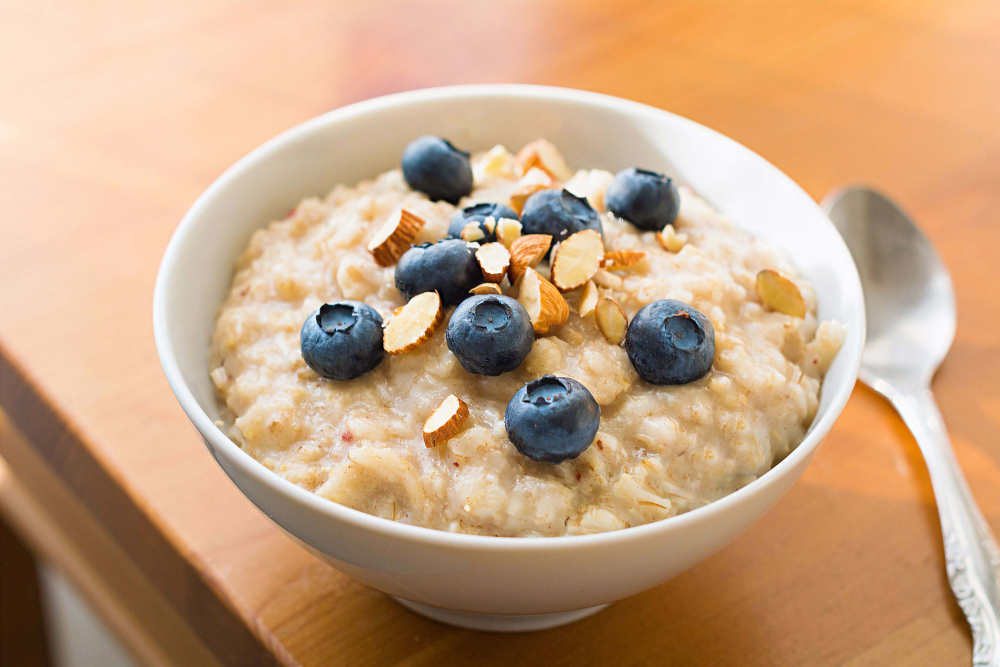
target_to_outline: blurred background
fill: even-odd
[[[234,665],[261,653],[260,664],[332,664],[333,655],[363,662],[502,660],[505,646],[557,663],[589,656],[581,631],[608,646],[654,628],[658,638],[630,654],[633,664],[657,664],[669,648],[678,664],[712,664],[698,647],[729,644],[768,664],[969,664],[971,640],[945,584],[927,475],[901,425],[870,391],[859,389],[821,454],[785,502],[727,551],[659,590],[622,602],[591,625],[560,631],[561,652],[541,637],[502,640],[451,631],[415,618],[323,569],[277,532],[224,480],[185,422],[161,377],[151,335],[150,306],[155,270],[169,237],[188,206],[229,165],[268,138],[325,111],[367,98],[415,88],[466,83],[521,82],[581,88],[637,100],[692,118],[745,144],[784,170],[817,200],[842,181],[873,183],[904,203],[939,248],[955,279],[960,318],[958,339],[935,387],[970,483],[994,527],[1000,519],[1000,344],[1000,304],[994,292],[1000,230],[1000,7],[996,0],[615,0],[246,2],[2,0],[0,7],[0,456],[0,517],[11,526],[0,553],[0,665],[93,665],[200,664],[204,655]],[[105,555],[102,539],[121,550],[178,617],[208,649],[170,650],[171,634],[144,629],[152,605],[115,591],[118,556]],[[229,621],[197,628],[197,586],[184,578],[157,578],[173,559],[194,564],[236,619],[257,618],[229,638]],[[304,601],[333,590],[365,600],[373,615],[351,638]],[[713,624],[718,603],[697,593],[711,582],[726,582],[743,611]],[[73,533],[78,521],[51,509],[78,501],[104,537]],[[264,570],[293,582],[273,594],[249,588]],[[813,535],[793,548],[776,537],[778,525]],[[229,494],[207,509],[197,491],[222,484]],[[388,627],[410,643],[383,645],[377,631]],[[238,539],[224,543],[218,535],[240,525]],[[149,378],[121,392],[120,378]],[[811,602],[787,592],[812,589]],[[753,582],[736,576],[753,568]]]

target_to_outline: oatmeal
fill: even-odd
[[[221,402],[228,434],[241,448],[278,475],[324,498],[380,517],[446,531],[503,536],[550,536],[600,532],[644,524],[686,512],[729,494],[761,476],[799,444],[816,413],[822,378],[844,340],[842,325],[817,321],[815,293],[782,253],[734,226],[688,188],[680,188],[680,215],[660,231],[646,231],[605,212],[604,193],[614,176],[598,169],[570,172],[564,163],[545,169],[555,158],[542,153],[539,164],[523,163],[499,147],[472,159],[473,189],[457,206],[412,190],[398,168],[352,187],[338,184],[324,199],[304,199],[288,217],[257,231],[237,264],[230,294],[220,311],[211,346],[210,372]],[[361,375],[345,382],[325,379],[306,363],[299,346],[303,322],[323,304],[347,299],[369,305],[387,324],[407,301],[395,285],[396,255],[377,261],[367,246],[389,219],[404,210],[424,223],[407,228],[414,244],[443,240],[457,209],[481,202],[499,202],[518,211],[534,193],[562,186],[586,198],[598,213],[607,257],[583,285],[566,269],[568,316],[543,336],[536,331],[521,365],[493,377],[468,372],[446,343],[446,326],[455,307],[443,303],[443,322],[412,350],[386,356]],[[599,405],[599,426],[593,440],[579,455],[556,464],[529,459],[512,444],[504,424],[508,401],[528,383],[547,374],[580,382]],[[704,314],[715,333],[709,372],[685,384],[653,384],[641,379],[622,340],[626,326],[643,307],[666,298],[685,303]],[[757,290],[758,274],[767,269],[783,277],[806,308],[801,318],[763,301]],[[516,299],[527,280],[550,286],[552,254],[532,268],[523,266],[517,286],[502,278],[498,290]],[[513,220],[487,217],[487,227],[506,248],[521,231]],[[455,428],[428,437],[424,422],[440,407],[434,418]],[[483,232],[466,226],[462,238]]]

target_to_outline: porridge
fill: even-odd
[[[441,140],[415,149],[407,148],[402,167],[353,186],[338,185],[324,198],[305,199],[286,217],[256,232],[236,266],[231,291],[220,311],[212,341],[209,370],[222,404],[224,429],[241,448],[278,475],[322,497],[379,517],[447,531],[502,536],[551,536],[609,531],[652,522],[703,506],[754,481],[799,444],[816,413],[822,378],[841,345],[845,330],[836,322],[817,322],[815,294],[782,253],[738,229],[691,190],[649,172],[570,171],[552,144],[535,141],[515,156],[500,147],[470,158]]]

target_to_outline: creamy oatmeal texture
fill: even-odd
[[[835,322],[817,323],[815,294],[783,254],[735,227],[689,189],[681,188],[681,215],[663,241],[603,212],[602,193],[611,175],[597,170],[578,172],[567,187],[590,197],[601,214],[607,250],[643,250],[645,261],[624,271],[601,271],[594,277],[601,295],[614,297],[630,318],[644,305],[664,297],[687,302],[705,314],[716,328],[716,354],[712,370],[698,381],[682,386],[652,386],[639,378],[623,348],[609,344],[595,326],[593,314],[583,319],[574,311],[582,290],[566,293],[572,311],[567,324],[550,336],[537,337],[526,361],[516,370],[495,378],[466,373],[446,345],[444,324],[419,350],[386,358],[374,371],[348,382],[325,381],[303,362],[298,333],[306,316],[324,303],[345,298],[369,303],[388,321],[404,301],[394,285],[394,267],[381,268],[364,247],[380,224],[401,205],[427,221],[416,242],[443,239],[455,207],[409,190],[398,168],[354,187],[338,186],[324,199],[304,199],[290,216],[256,232],[237,265],[230,294],[220,312],[212,343],[210,369],[221,400],[229,435],[248,453],[285,479],[328,499],[388,519],[455,532],[508,536],[547,536],[601,532],[647,523],[692,510],[735,491],[765,473],[801,441],[817,410],[821,379],[844,339],[844,328]],[[543,374],[567,375],[587,386],[602,408],[601,427],[592,446],[576,459],[556,465],[535,462],[519,454],[507,438],[503,420],[507,402],[520,387]],[[517,185],[516,167],[508,152],[497,149],[474,159],[475,188],[461,203],[508,202]],[[804,319],[766,310],[753,287],[758,271],[776,268],[797,283],[809,309]],[[425,446],[421,433],[425,419],[451,393],[468,402],[470,416],[460,434],[433,449]],[[518,296],[505,282],[505,294]]]

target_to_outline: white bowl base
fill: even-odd
[[[545,614],[499,615],[455,611],[422,604],[391,596],[389,596],[401,605],[418,614],[445,624],[466,629],[493,632],[530,632],[558,627],[572,623],[595,614],[609,606],[605,604],[572,611]]]

